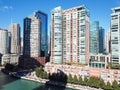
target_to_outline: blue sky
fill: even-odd
[[[111,8],[117,7],[120,6],[120,0],[0,0],[0,27],[6,29],[8,29],[8,27],[11,22],[11,18],[12,18],[12,22],[15,23],[19,23],[21,27],[21,31],[23,31],[23,19],[27,16],[31,14],[36,10],[40,10],[46,13],[47,15],[48,13],[48,26],[50,22],[50,11],[54,8],[58,6],[62,6],[63,9],[66,9],[85,4],[86,6],[89,10],[90,14],[90,20],[93,21],[98,20],[100,22],[100,26],[101,26],[107,30],[109,29],[110,25],[110,20]],[[49,29],[49,26],[48,27]]]

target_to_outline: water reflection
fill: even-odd
[[[74,89],[69,89],[62,87],[64,88],[60,87],[53,86],[42,84],[44,83],[39,83],[31,81],[20,79],[12,78],[0,72],[0,90],[72,90]]]
[[[59,87],[47,85],[43,85],[39,87],[38,87],[32,90],[74,90],[72,89],[66,89],[63,87]]]

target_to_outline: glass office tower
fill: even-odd
[[[94,21],[91,25],[90,34],[90,53],[94,54],[98,54],[99,52],[99,22],[98,21]]]
[[[47,14],[44,13],[40,11],[35,11],[37,12],[34,12],[35,17],[39,18],[41,21],[41,56],[47,56],[48,54],[48,37],[47,24],[47,18],[48,18]]]
[[[101,27],[99,27],[99,53],[104,53],[104,43],[105,33],[105,29],[104,29]]]
[[[30,31],[33,31],[35,29],[35,27],[40,29],[39,32],[40,35],[39,36],[41,37],[39,39],[40,39],[40,45],[39,45],[39,48],[40,48],[40,56],[47,56],[48,55],[48,38],[47,37],[48,35],[47,35],[47,14],[44,13],[40,11],[36,11],[36,12],[34,12],[33,14],[24,19],[24,42],[25,42],[25,38],[28,38],[29,39],[32,35],[31,36],[29,34],[31,34]],[[34,25],[34,23],[32,23],[32,22],[36,21],[35,23],[38,23],[39,26]],[[25,30],[30,30],[30,31],[25,31]],[[25,37],[25,34],[28,34],[28,35],[26,35],[26,37]],[[28,44],[30,43],[30,41],[28,41]],[[29,48],[29,47],[26,47],[26,48]],[[33,27],[34,29],[32,30]],[[34,19],[33,21],[32,19]],[[39,22],[37,22],[38,20]],[[34,27],[32,25],[34,25]],[[23,50],[25,52],[25,50]],[[30,51],[29,49],[28,51]],[[38,33],[38,32],[37,33]],[[25,43],[24,43],[25,44]],[[27,45],[26,45],[27,46]],[[25,47],[25,46],[24,46]],[[25,48],[24,48],[25,49]],[[27,51],[26,52],[27,52]]]

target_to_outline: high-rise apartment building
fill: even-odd
[[[90,32],[90,53],[94,54],[98,54],[99,52],[99,22],[98,21],[94,21],[93,23],[92,21]]]
[[[8,53],[8,31],[0,28],[0,57],[2,53],[2,55]]]
[[[113,62],[115,64],[120,64],[120,29],[119,31],[120,27],[120,22],[119,24],[120,20],[120,17],[119,19],[120,15],[120,7],[117,7],[112,9],[111,20],[111,62]]]
[[[41,23],[40,19],[34,16],[31,16],[24,19],[24,41],[23,39],[24,44],[23,42],[24,47],[23,51],[23,55],[33,57],[39,57],[40,56],[41,42],[40,43],[41,37]]]
[[[57,7],[52,10],[51,19],[52,17],[51,28],[52,32],[51,47],[51,62],[54,63],[81,63],[85,64],[88,63],[89,57],[89,14],[87,8],[83,5],[80,6],[71,8],[63,11],[61,7]]]
[[[52,29],[51,36],[52,36],[51,39],[51,62],[56,63],[62,63],[62,42],[63,44],[62,40],[63,42],[62,37],[62,8],[61,7],[57,7],[53,9],[52,12],[51,19],[52,17],[51,26],[51,31]]]
[[[9,27],[10,36],[11,38],[9,39],[12,39],[8,42],[11,42],[11,46],[10,44],[11,48],[10,47],[11,50],[10,51],[11,53],[20,54],[20,25],[16,23],[12,23],[14,24],[10,24]]]
[[[24,21],[24,31],[25,31],[24,34],[26,35],[25,32],[26,32],[28,32],[25,30],[30,30],[28,31],[29,33],[27,34],[31,37],[28,38],[29,40],[32,36],[32,33],[30,31],[34,31],[35,33],[34,29],[36,28],[37,29],[40,29],[36,32],[40,34],[40,36],[37,36],[40,38],[37,40],[40,40],[39,47],[40,52],[38,53],[41,53],[40,56],[47,56],[48,54],[48,40],[47,35],[48,37],[47,32],[47,14],[44,13],[40,11],[37,11],[35,12],[31,15],[27,17]],[[23,38],[25,39],[23,40],[25,40],[26,37],[27,39],[27,36]],[[36,25],[33,23],[38,23]],[[24,50],[24,52],[28,52],[27,51]],[[29,53],[30,50],[28,50]],[[27,47],[26,45],[25,47]],[[32,20],[33,19],[35,20]]]

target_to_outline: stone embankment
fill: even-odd
[[[42,79],[37,77],[36,76],[33,72],[33,74],[25,76],[26,77],[21,77],[21,79],[29,80],[42,83],[45,83],[49,81],[50,86],[51,85],[64,86],[62,83],[50,81],[46,79]],[[70,88],[76,89],[79,90],[104,90],[100,88],[99,89],[90,87],[88,86],[77,85],[68,83],[65,85],[65,87]]]

